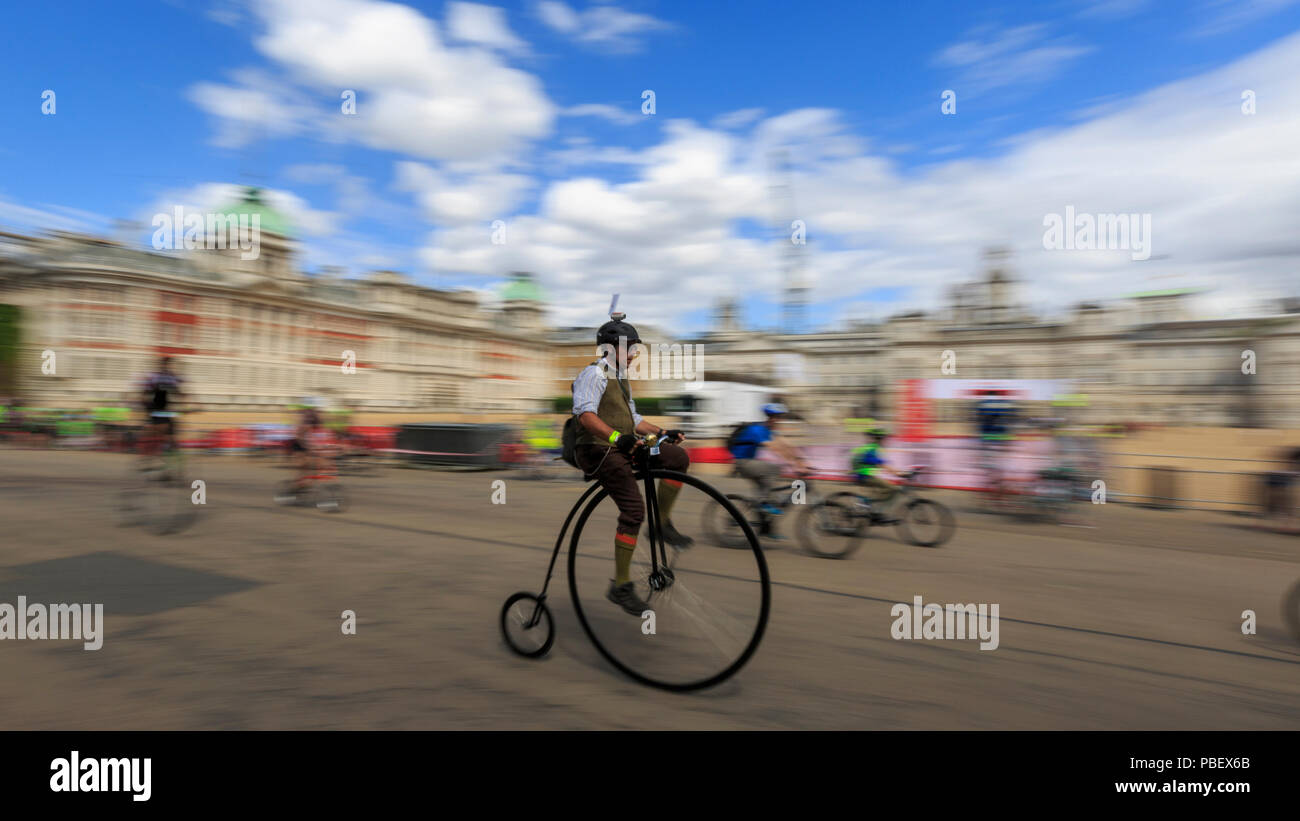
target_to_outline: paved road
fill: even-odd
[[[767,552],[773,583],[772,622],[756,657],[736,678],[712,690],[686,696],[649,690],[620,676],[596,655],[576,622],[562,578],[551,599],[559,636],[547,659],[531,662],[512,655],[498,638],[497,612],[508,593],[539,587],[556,528],[581,487],[575,482],[521,482],[503,474],[395,470],[348,480],[354,507],[340,515],[275,507],[269,493],[285,471],[231,456],[192,459],[189,470],[208,485],[203,517],[183,536],[161,537],[115,524],[114,503],[126,457],[108,454],[2,450],[0,454],[0,601],[103,601],[107,634],[102,649],[90,653],[73,641],[1,641],[0,726],[6,729],[554,728],[1300,729],[1300,643],[1285,633],[1279,611],[1280,597],[1300,576],[1300,539],[1254,531],[1229,516],[1102,507],[1093,530],[1012,523],[959,510],[959,533],[943,550],[924,550],[879,537],[848,561],[821,561],[787,549]],[[898,641],[890,638],[891,606],[918,595],[928,602],[999,603],[1000,647],[983,652],[972,641]],[[359,614],[357,636],[342,636],[339,615],[347,608]],[[491,504],[492,480],[507,478],[507,504]],[[1258,613],[1258,634],[1242,635],[1241,612]],[[701,546],[702,562],[731,552]]]

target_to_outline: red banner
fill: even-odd
[[[928,398],[926,394],[924,380],[916,379],[903,380],[899,406],[901,423],[898,438],[904,441],[917,442],[927,440],[930,436],[931,415]]]

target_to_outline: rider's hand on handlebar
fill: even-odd
[[[679,429],[668,429],[662,431],[661,440],[674,444],[678,444],[684,440],[685,436],[684,432]]]
[[[614,447],[621,453],[625,455],[629,455],[641,445],[641,440],[634,435],[625,434],[621,434],[616,441]]]

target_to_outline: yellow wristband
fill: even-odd
[[[621,434],[617,431],[611,433],[611,434],[608,440],[610,444],[615,444]]]

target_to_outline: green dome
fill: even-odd
[[[516,301],[521,300],[537,302],[545,301],[543,293],[532,274],[525,272],[515,272],[508,283],[504,287],[501,293],[501,301]]]
[[[221,209],[221,213],[239,215],[241,219],[246,214],[251,219],[254,215],[258,215],[260,230],[287,237],[291,236],[291,225],[285,216],[268,205],[263,198],[261,189],[254,187],[246,187],[239,202],[232,203]]]

